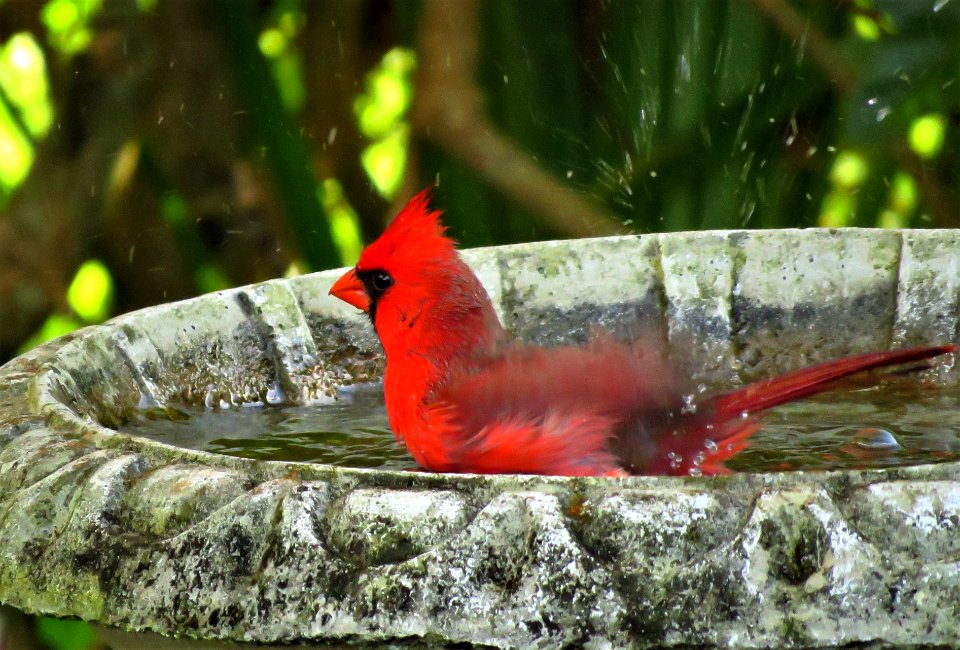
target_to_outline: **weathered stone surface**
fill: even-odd
[[[898,232],[860,229],[818,230],[799,231],[763,231],[733,235],[742,262],[738,267],[733,293],[732,315],[734,336],[742,365],[741,375],[750,379],[864,350],[886,349],[890,345],[897,304],[896,298],[901,236]]]
[[[720,382],[729,384],[738,382],[737,357],[732,305],[738,258],[730,236],[724,233],[708,233],[699,237],[697,246],[691,247],[685,236],[679,233],[661,236],[662,263],[669,345],[673,350],[690,350],[686,358],[676,355],[675,362],[695,380],[714,384]]]
[[[425,552],[443,540],[459,532],[467,525],[474,514],[463,498],[451,491],[438,490],[409,491],[358,489],[349,493],[337,504],[325,523],[331,544],[343,555],[355,557],[358,564],[365,566],[380,564],[394,564]]]
[[[336,271],[233,290],[131,314],[46,345],[0,368],[0,602],[26,611],[78,616],[108,627],[118,643],[136,647],[145,633],[268,644],[376,641],[504,647],[819,647],[871,643],[960,646],[960,465],[956,463],[886,470],[696,478],[580,479],[386,472],[289,463],[266,463],[180,449],[109,430],[139,407],[159,413],[178,403],[221,405],[325,401],[337,386],[377,377],[384,365],[367,319],[326,295]],[[465,256],[478,270],[506,324],[521,336],[547,342],[584,340],[594,328],[659,340],[695,383],[732,385],[837,354],[957,339],[959,242],[955,231],[812,231],[682,233],[473,250]],[[944,384],[956,383],[957,371],[944,362],[929,377]]]
[[[616,237],[607,239],[547,242],[532,246],[511,247],[508,254],[501,255],[501,305],[504,324],[523,339],[535,339],[548,344],[585,341],[593,330],[604,329],[622,338],[630,339],[663,331],[663,283],[659,255],[659,240],[655,237]],[[583,291],[571,292],[569,288],[579,283]]]

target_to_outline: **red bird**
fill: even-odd
[[[356,267],[339,278],[329,293],[368,313],[386,354],[385,401],[391,427],[419,465],[438,472],[550,474],[555,475],[709,474],[726,472],[722,462],[747,446],[747,438],[760,427],[755,413],[827,389],[833,381],[867,369],[916,361],[955,351],[952,345],[864,354],[809,367],[698,402],[695,409],[688,408],[668,366],[648,346],[619,344],[606,336],[581,347],[540,347],[516,341],[504,330],[480,281],[458,254],[439,221],[440,212],[428,208],[429,189],[415,196],[377,240],[365,248]]]

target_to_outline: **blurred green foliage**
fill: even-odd
[[[360,133],[371,141],[361,154],[361,163],[377,191],[385,198],[392,198],[400,188],[404,176],[409,138],[409,126],[405,119],[413,98],[412,76],[416,63],[415,53],[408,49],[398,47],[388,51],[378,65],[366,77],[364,91],[357,96],[354,106]]]
[[[638,232],[706,228],[819,226],[954,227],[960,223],[960,82],[960,3],[943,0],[852,0],[840,3],[775,0],[636,0],[624,3],[522,2],[448,3],[449,21],[468,22],[476,43],[438,60],[423,60],[419,40],[446,36],[424,18],[437,0],[387,3],[357,0],[349,14],[324,0],[223,1],[195,13],[215,25],[232,79],[222,79],[218,94],[231,87],[246,130],[235,155],[250,157],[269,184],[284,229],[274,236],[292,241],[297,254],[282,261],[286,273],[352,263],[383,221],[385,203],[433,182],[454,236],[466,247],[569,235],[555,214],[526,200],[523,178],[509,188],[484,171],[501,152],[461,151],[433,134],[444,126],[410,118],[419,100],[438,102],[463,123],[453,139],[472,140],[480,130],[510,144],[546,173],[547,183],[572,188],[620,228]],[[69,101],[74,91],[62,85],[83,71],[119,35],[126,57],[134,30],[162,21],[167,6],[152,1],[46,0],[35,19],[44,31],[0,33],[0,206],[25,182],[53,126],[77,120],[86,108]],[[103,185],[108,203],[139,175],[147,175],[158,194],[154,217],[181,253],[196,293],[222,289],[238,281],[204,235],[204,209],[188,194],[153,136],[127,136]],[[70,276],[82,278],[90,267],[121,281],[109,297],[72,295],[47,300],[59,305],[20,349],[131,306],[124,273],[112,259],[91,267],[98,248],[82,242]],[[338,89],[348,111],[324,133],[306,130],[331,101],[316,79],[353,78]],[[471,60],[446,91],[429,84],[415,88],[418,67],[458,69],[452,55]],[[330,19],[337,48],[317,50],[318,21]],[[351,168],[358,168],[376,202],[360,195]],[[95,242],[98,224],[75,224]],[[344,150],[352,157],[329,162],[324,152]],[[317,68],[332,68],[334,76],[318,77]],[[347,137],[357,145],[338,150]]]
[[[92,35],[89,25],[90,21],[100,9],[102,5],[102,0],[49,0],[44,6],[41,12],[41,18],[48,30],[48,38],[52,47],[60,53],[68,56],[81,52],[89,45]]]

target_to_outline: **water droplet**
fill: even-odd
[[[276,384],[269,386],[266,395],[266,402],[271,405],[278,405],[283,403],[287,400],[285,394],[280,386]]]
[[[896,439],[893,433],[888,430],[880,428],[868,427],[858,431],[853,438],[853,443],[859,447],[873,451],[877,451],[894,450],[900,448],[900,444]]]
[[[204,399],[204,404],[207,409],[212,409],[214,404],[214,384],[210,384],[206,386],[206,391]]]
[[[697,407],[695,401],[695,396],[692,394],[687,394],[682,397],[684,404],[681,408],[681,413],[696,413]]]

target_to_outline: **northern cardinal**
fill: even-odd
[[[644,344],[626,345],[604,336],[582,347],[541,347],[516,341],[501,326],[489,297],[474,273],[461,259],[439,220],[440,212],[429,209],[429,188],[414,197],[376,240],[364,249],[356,266],[337,280],[329,293],[367,313],[386,353],[385,397],[390,426],[421,467],[444,472],[547,474],[553,475],[700,474],[726,473],[723,461],[747,446],[747,438],[759,428],[757,412],[825,390],[837,379],[868,369],[911,362],[956,351],[953,345],[880,352],[838,359],[701,400],[692,409],[666,364]]]

